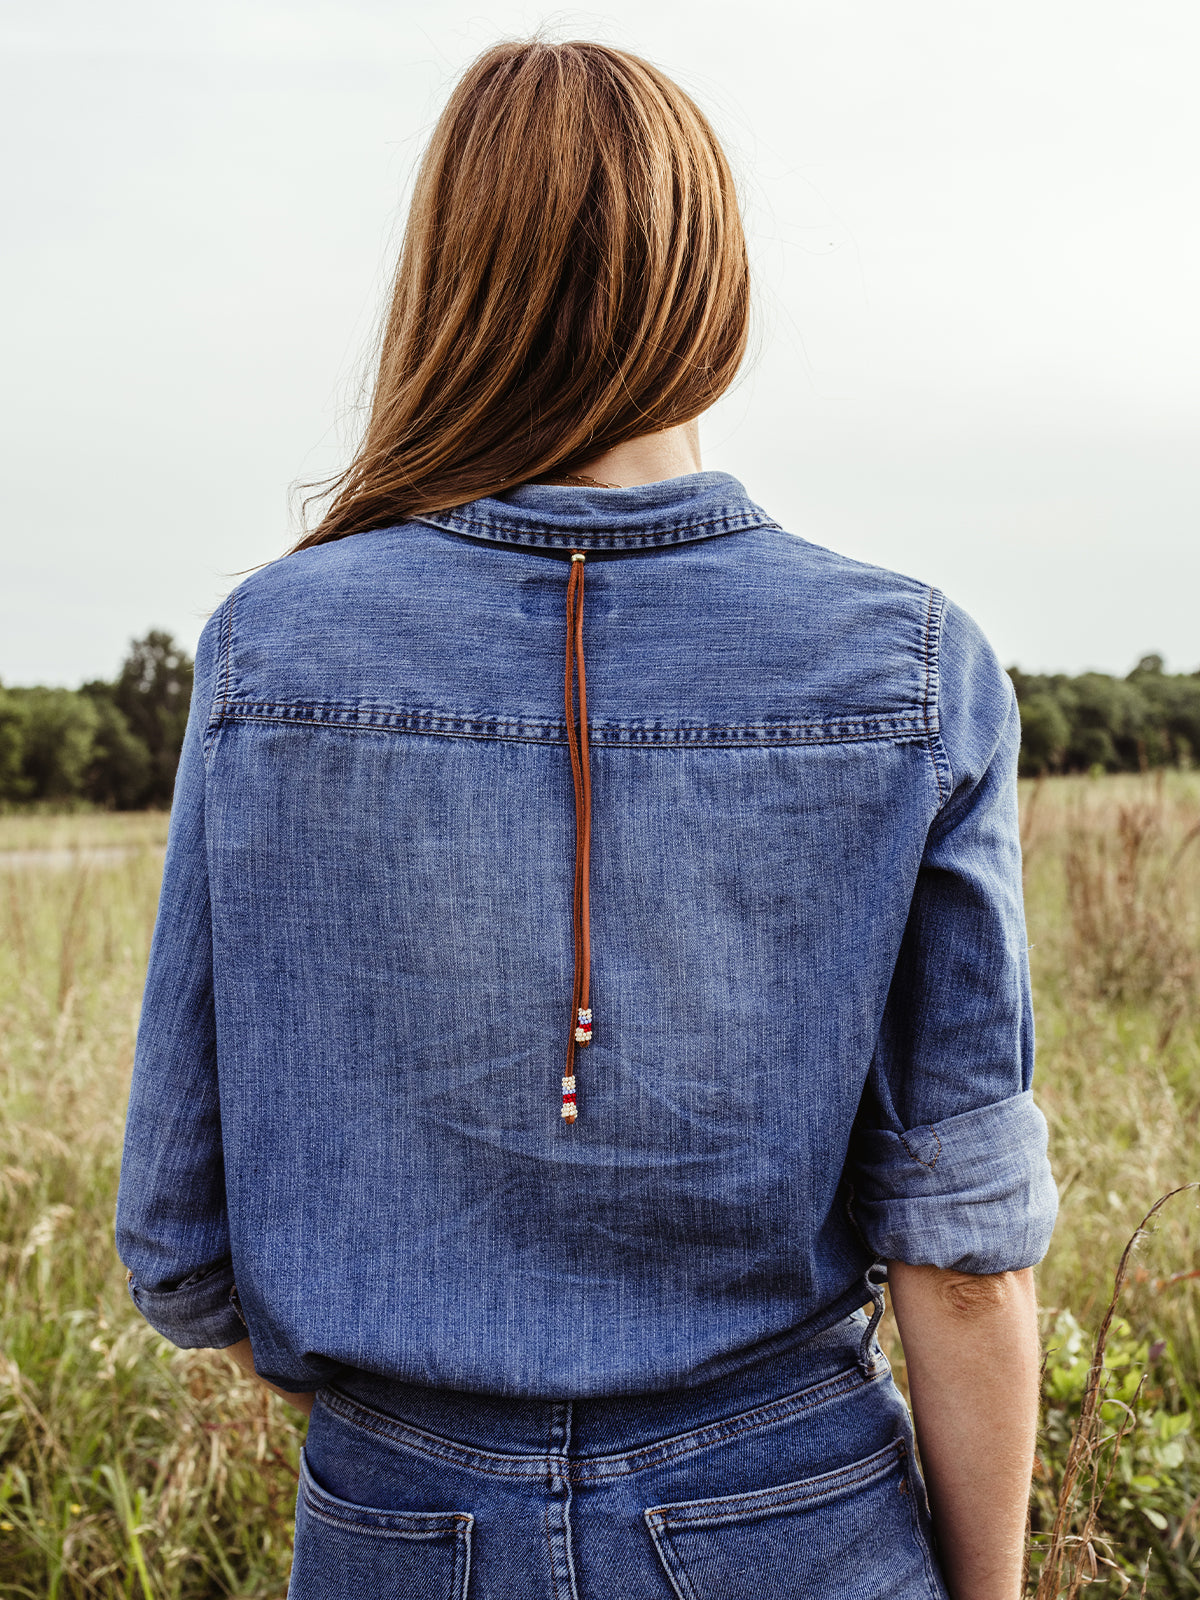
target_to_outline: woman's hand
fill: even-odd
[[[303,1412],[307,1416],[311,1414],[315,1394],[311,1392],[298,1393],[287,1391],[269,1382],[257,1373],[254,1363],[251,1341],[248,1337],[235,1344],[226,1348],[225,1352],[246,1372],[256,1378],[258,1382],[282,1397],[287,1402]]]
[[[1027,1512],[1037,1427],[1040,1355],[1034,1282],[1030,1269],[985,1277],[891,1261],[888,1266],[891,1297],[905,1354],[917,1433],[944,1573],[953,1600],[1019,1600],[1022,1588]]]

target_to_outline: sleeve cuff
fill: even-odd
[[[857,1133],[851,1172],[853,1217],[867,1244],[879,1258],[987,1275],[1035,1265],[1046,1254],[1056,1217],[1058,1199],[1047,1156],[1048,1127],[1029,1090],[1003,1101],[967,1112],[936,1124],[895,1132],[868,1128]]]
[[[192,1275],[170,1288],[149,1290],[141,1286],[128,1273],[127,1284],[133,1302],[150,1325],[179,1348],[224,1348],[237,1343],[247,1336],[247,1327],[238,1307],[232,1265],[227,1261]]]

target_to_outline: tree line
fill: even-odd
[[[192,691],[193,661],[167,632],[153,631],[133,643],[115,681],[92,681],[77,689],[0,687],[0,803],[83,803],[120,811],[169,806]],[[1161,656],[1148,654],[1125,678],[1100,673],[1036,675],[1009,668],[1023,719],[1020,770],[1025,777],[1047,773],[1136,771],[1159,766],[1189,766],[1200,760],[1200,674],[1166,674]]]
[[[1035,675],[1009,668],[1021,711],[1022,735],[1020,770],[1026,776],[1063,772],[1134,771],[1166,766],[1189,767],[1200,761],[1200,674],[1166,674],[1161,655],[1145,655],[1125,678],[1100,673]]]
[[[154,631],[133,642],[114,682],[90,681],[77,690],[41,687],[0,687],[0,803],[86,803],[110,809],[129,810],[169,806],[186,722],[193,680],[193,660],[166,632]]]

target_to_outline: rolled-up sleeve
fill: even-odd
[[[226,1201],[217,1072],[211,925],[205,827],[205,746],[219,672],[225,607],[206,626],[198,646],[192,704],[174,792],[162,887],[137,1038],[116,1215],[116,1241],[134,1303],[154,1328],[179,1347],[227,1347],[247,1335],[234,1288]]]
[[[1057,1195],[1047,1156],[1047,1123],[1032,1099],[1033,1024],[1022,888],[1016,774],[1021,727],[1011,684],[976,625],[951,605],[942,620],[938,652],[936,777],[941,803],[929,831],[854,1138],[849,1173],[855,1222],[877,1257],[986,1275],[1037,1264],[1048,1247],[1057,1211]]]

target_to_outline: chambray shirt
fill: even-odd
[[[284,557],[238,586],[203,629],[136,1053],[117,1215],[117,1240],[136,1305],[178,1346],[227,1346],[250,1333],[259,1371],[286,1388],[311,1389],[350,1367],[409,1382],[501,1394],[581,1397],[686,1387],[823,1329],[861,1304],[871,1263],[891,1259],[990,1274],[1039,1261],[1057,1211],[1043,1120],[1030,1095],[1033,1043],[1015,788],[1019,722],[1011,685],[974,622],[926,584],[850,560],[781,529],[729,475],[703,473],[623,491],[534,486]],[[579,1121],[560,1118],[560,1078],[571,997],[575,815],[564,706],[565,598],[571,549],[587,553],[584,618],[592,788],[592,1043],[577,1055]]]

